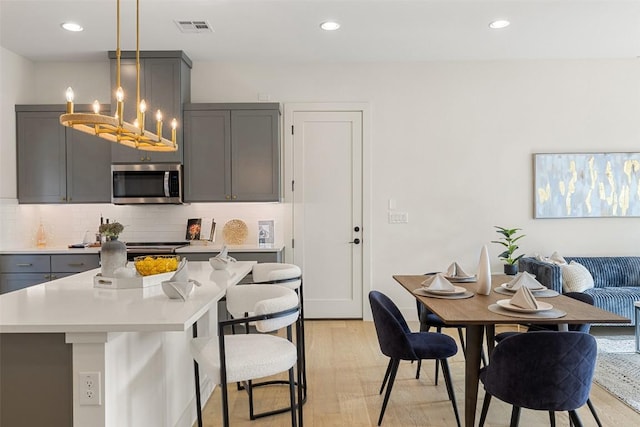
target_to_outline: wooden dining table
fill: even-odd
[[[502,299],[510,299],[508,295],[498,294],[494,289],[511,280],[514,276],[492,275],[492,290],[489,295],[477,294],[477,283],[455,283],[456,286],[461,286],[474,293],[472,297],[464,299],[445,299],[416,295],[413,291],[423,286],[425,275],[394,275],[393,278],[408,291],[429,310],[441,318],[445,324],[455,326],[464,326],[466,330],[465,379],[465,427],[474,427],[478,394],[480,363],[484,335],[486,331],[487,347],[490,355],[494,345],[495,325],[502,324],[558,324],[561,328],[569,324],[602,323],[631,323],[629,319],[562,295],[549,298],[540,298],[541,301],[548,302],[556,309],[566,312],[566,315],[560,318],[538,318],[510,316],[489,311],[488,307]]]

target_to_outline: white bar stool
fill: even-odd
[[[218,323],[218,337],[193,338],[191,342],[191,351],[195,364],[195,383],[197,399],[198,426],[202,426],[202,414],[200,406],[200,392],[199,367],[217,384],[221,385],[223,426],[229,426],[229,416],[227,383],[243,382],[249,395],[250,416],[253,410],[252,380],[269,376],[288,371],[288,381],[284,381],[289,387],[290,406],[283,410],[273,413],[291,412],[291,423],[293,427],[302,426],[301,388],[297,392],[297,403],[295,394],[294,367],[301,360],[299,340],[300,329],[296,326],[297,342],[292,342],[292,324],[297,323],[299,319],[299,297],[293,290],[281,286],[248,285],[231,287],[227,291],[227,303],[230,311],[236,314],[234,319],[222,320]],[[225,335],[225,327],[244,323],[247,334]],[[269,333],[283,328],[287,329],[287,337],[283,338]],[[249,333],[249,324],[253,325],[259,333]],[[297,380],[301,381],[300,371]]]
[[[298,366],[302,374],[302,380],[300,386],[303,392],[303,398],[302,403],[306,403],[307,391],[306,362],[305,340],[304,327],[304,307],[303,288],[302,271],[298,265],[286,263],[258,263],[253,266],[252,273],[252,282],[256,284],[275,284],[286,287],[293,290],[298,294],[300,305],[300,312],[301,360],[299,361]],[[260,384],[252,384],[255,386]]]

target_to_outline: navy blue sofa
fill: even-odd
[[[628,256],[617,256],[615,257],[564,257],[567,262],[574,261],[583,265],[591,274],[594,280],[594,288],[587,290],[583,293],[593,296],[595,306],[628,318],[635,324],[634,313],[634,301],[640,301],[640,257]],[[561,266],[554,264],[540,261],[532,257],[524,257],[519,260],[519,271],[526,271],[535,275],[537,280],[547,287],[562,293],[563,291]]]

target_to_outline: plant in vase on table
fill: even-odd
[[[118,269],[127,265],[127,254],[126,245],[122,242],[118,240],[119,235],[124,229],[123,225],[117,222],[113,222],[99,225],[99,233],[105,237],[105,241],[102,243],[100,252],[101,268],[101,274],[105,277],[115,277],[114,273]]]
[[[491,242],[504,246],[505,250],[497,256],[499,259],[505,262],[504,269],[504,273],[508,275],[515,275],[518,270],[518,262],[525,254],[521,254],[516,256],[515,252],[520,248],[516,243],[526,235],[516,235],[523,229],[517,228],[513,228],[511,229],[498,226],[494,226],[499,234],[502,236],[500,240],[495,240]]]

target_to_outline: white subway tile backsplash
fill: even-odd
[[[240,219],[247,223],[249,230],[247,244],[257,243],[257,220],[275,219],[276,244],[283,244],[283,220],[288,217],[285,211],[288,205],[273,203],[202,203],[182,205],[133,205],[127,206],[104,204],[52,205],[19,205],[15,199],[1,199],[0,204],[0,249],[6,250],[35,247],[35,234],[41,219],[47,233],[48,247],[62,247],[82,241],[86,231],[97,232],[101,217],[122,223],[125,227],[120,239],[124,241],[181,241],[185,239],[187,219],[192,218],[214,218],[216,225],[216,242],[222,242],[222,229],[225,223],[232,219]]]

